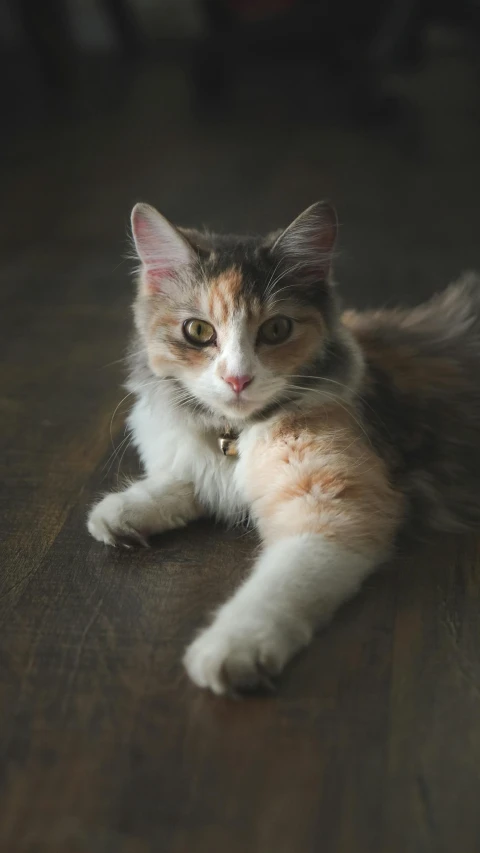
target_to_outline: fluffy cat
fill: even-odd
[[[251,574],[187,650],[183,663],[195,684],[221,694],[267,684],[357,590],[368,575],[391,554],[399,533],[415,526],[466,531],[479,522],[480,446],[480,278],[470,275],[414,310],[340,313],[330,274],[337,229],[336,214],[328,204],[316,203],[298,217],[287,229],[264,238],[220,236],[175,228],[152,207],[139,203],[132,212],[132,231],[140,263],[134,313],[136,330],[128,387],[137,398],[128,422],[146,474],[123,491],[108,495],[91,510],[87,528],[96,539],[107,544],[145,542],[148,537],[210,514],[230,523],[249,517],[264,545]]]

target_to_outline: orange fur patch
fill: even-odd
[[[232,314],[242,292],[242,275],[240,271],[232,267],[221,275],[211,280],[208,293],[208,307],[210,316],[215,326],[225,325]]]
[[[181,363],[193,369],[200,369],[211,356],[209,348],[201,349],[190,346],[185,342],[180,330],[180,321],[176,313],[169,313],[167,308],[164,313],[157,308],[151,316],[147,308],[145,315],[147,351],[151,368],[158,374],[164,373],[172,364]]]
[[[319,533],[357,552],[386,551],[403,514],[403,497],[391,488],[384,463],[375,453],[353,416],[343,409],[333,406],[306,417],[297,415],[285,419],[255,447],[249,460],[249,496],[262,535],[268,543],[287,536],[305,533]]]

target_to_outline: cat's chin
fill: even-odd
[[[257,401],[239,399],[228,403],[223,401],[215,406],[215,409],[223,416],[238,421],[247,419],[255,413],[263,408],[265,404]]]

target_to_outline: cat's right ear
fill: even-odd
[[[299,280],[310,281],[328,280],[332,263],[338,227],[338,222],[335,210],[328,202],[317,202],[301,213],[276,239],[270,250],[271,254],[289,265]]]
[[[190,265],[194,259],[194,253],[191,247],[177,229],[173,226],[154,208],[147,204],[139,203],[134,206],[131,216],[132,233],[137,253],[143,267],[145,284],[150,292],[161,292],[167,289],[169,284],[181,268]]]

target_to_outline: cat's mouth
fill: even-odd
[[[291,394],[284,396],[277,394],[272,396],[266,396],[259,399],[244,397],[240,395],[235,399],[230,400],[227,402],[223,400],[218,402],[218,408],[221,409],[221,414],[225,417],[244,421],[274,410],[280,405],[280,406],[291,400]]]
[[[223,403],[224,407],[238,414],[242,413],[247,416],[263,406],[262,402],[257,401],[243,397],[239,395],[238,397],[233,398],[227,402]]]
[[[246,421],[264,411],[276,406],[278,402],[285,402],[285,389],[273,388],[268,389],[267,393],[262,393],[265,389],[258,387],[255,395],[251,392],[228,395],[224,393],[212,393],[213,389],[200,388],[192,389],[189,393],[192,398],[192,407],[198,411],[198,406],[224,419],[236,421]]]
[[[244,396],[241,394],[233,396],[227,400],[223,398],[217,398],[213,404],[214,408],[224,417],[231,418],[238,420],[245,420],[264,408],[268,404],[268,400]]]

